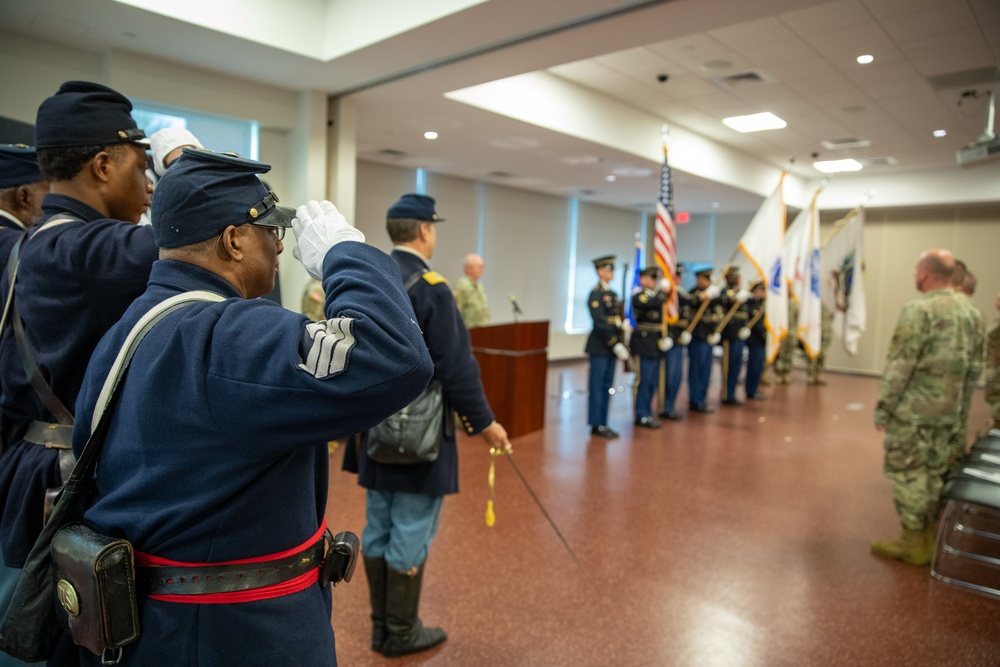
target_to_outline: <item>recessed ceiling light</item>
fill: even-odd
[[[764,112],[755,114],[742,116],[736,116],[723,119],[723,123],[729,127],[739,132],[744,133],[785,128],[787,124],[784,120],[769,112]]]
[[[609,174],[605,176],[605,180],[608,182],[612,182],[616,181],[617,177],[613,174]]]
[[[855,159],[842,159],[840,160],[833,160],[812,162],[815,169],[824,173],[835,173],[845,171],[857,171],[862,169],[863,165]]]
[[[861,55],[856,58],[857,62],[863,65],[872,63],[874,60],[874,56],[867,54]]]
[[[433,131],[428,131],[424,133],[424,138],[429,140],[433,140],[438,138],[438,133]]]
[[[942,129],[938,129],[940,130],[934,130],[933,132],[933,136],[939,138],[944,137],[947,135],[947,131]]]

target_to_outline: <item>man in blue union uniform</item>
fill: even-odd
[[[477,435],[481,443],[504,452],[511,448],[505,429],[496,420],[484,393],[477,361],[472,354],[469,333],[462,320],[452,292],[445,279],[428,265],[436,246],[438,224],[444,221],[436,214],[434,198],[412,192],[403,196],[387,210],[387,232],[394,246],[390,257],[398,264],[401,286],[405,283],[423,339],[434,363],[434,379],[440,383],[446,411],[436,460],[404,464],[382,463],[368,457],[368,432],[350,440],[345,451],[343,469],[358,473],[358,483],[366,489],[366,523],[363,534],[364,565],[369,584],[372,623],[372,649],[390,658],[431,649],[446,640],[446,633],[439,627],[424,627],[418,615],[426,560],[438,528],[444,496],[458,492],[458,455],[452,408],[468,435]]]
[[[0,460],[0,545],[6,565],[21,568],[42,527],[45,490],[60,486],[72,467],[71,441],[74,407],[88,360],[98,341],[144,289],[157,251],[150,228],[135,225],[149,203],[144,135],[130,115],[131,102],[118,92],[98,84],[71,80],[39,106],[36,121],[37,157],[42,174],[49,180],[51,189],[42,202],[43,215],[22,244],[10,318],[14,325],[23,324],[23,337],[8,322],[0,347],[0,378],[4,419],[20,424],[24,439],[16,439]],[[6,271],[0,280],[0,292],[6,300],[10,282]]]
[[[49,183],[41,174],[37,161],[36,149],[22,145],[0,145],[0,267],[6,267],[11,248],[24,231],[33,225],[42,214],[41,204],[44,196],[49,192]]]
[[[135,549],[141,635],[124,649],[124,665],[336,665],[330,588],[317,583],[323,550],[329,474],[326,442],[372,426],[414,399],[428,383],[433,369],[394,262],[384,253],[363,243],[364,237],[327,201],[299,206],[294,220],[257,178],[269,165],[226,154],[187,149],[159,182],[153,204],[152,227],[160,252],[147,288],[97,346],[83,382],[73,443],[77,455],[89,436],[95,401],[128,332],[147,311],[169,297],[195,290],[213,292],[221,301],[198,301],[166,316],[144,337],[131,362],[97,466],[98,495],[85,516],[86,523],[102,534],[129,539]],[[296,253],[310,275],[322,278],[325,293],[324,320],[316,322],[259,297],[273,289],[284,232],[291,221],[297,237]],[[292,555],[303,567],[266,578],[247,589],[230,572],[222,579],[217,568],[249,560],[249,577]],[[102,659],[80,648],[81,663],[97,665]]]
[[[610,287],[614,275],[615,255],[608,255],[592,260],[599,280],[590,293],[587,301],[593,326],[586,342],[585,349],[589,362],[588,389],[588,423],[591,427],[591,434],[608,439],[617,438],[619,434],[608,426],[610,391],[614,381],[616,360],[627,361],[630,353],[624,343],[624,326],[622,306],[618,296]]]

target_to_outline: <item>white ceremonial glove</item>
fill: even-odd
[[[707,342],[711,345],[717,345],[721,340],[721,334],[716,332],[712,332],[707,338]]]
[[[674,346],[674,342],[672,338],[668,336],[659,338],[657,345],[660,351],[665,352],[669,351]]]
[[[738,302],[742,304],[747,302],[752,296],[752,293],[746,290],[741,289],[736,293],[735,297]]]
[[[744,341],[748,339],[751,334],[751,330],[746,327],[741,327],[738,331],[738,336],[739,340]]]
[[[688,331],[684,331],[680,334],[678,342],[683,346],[687,346],[691,342],[692,338],[692,334]]]
[[[708,299],[715,299],[719,297],[721,293],[721,291],[719,287],[715,285],[709,285],[703,292]]]
[[[365,238],[363,233],[352,226],[331,202],[325,200],[320,202],[312,200],[297,208],[296,216],[292,221],[292,227],[298,244],[293,251],[293,256],[301,261],[309,275],[318,280],[323,279],[323,263],[328,250],[341,241],[353,241],[364,242]]]
[[[659,281],[659,290],[667,294],[670,294],[672,290],[672,285],[669,279],[664,278]]]
[[[616,357],[624,362],[630,358],[630,354],[626,347],[621,343],[616,343],[612,349]]]
[[[621,325],[621,330],[626,333],[632,333],[634,329],[632,325],[630,320],[624,319]]]

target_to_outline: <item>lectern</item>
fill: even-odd
[[[524,321],[470,329],[472,348],[481,370],[485,392],[498,421],[512,438],[541,429],[544,425],[549,321]]]

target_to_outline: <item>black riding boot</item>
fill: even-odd
[[[422,651],[434,647],[446,640],[446,633],[441,628],[424,628],[418,616],[418,612],[424,567],[422,565],[412,574],[387,567],[387,578],[385,618],[388,635],[382,646],[382,654],[388,657],[396,657]]]
[[[364,557],[364,564],[370,592],[372,628],[372,650],[380,652],[386,637],[385,615],[386,611],[386,586],[387,568],[386,561],[382,558]]]

